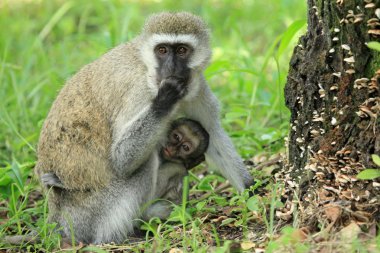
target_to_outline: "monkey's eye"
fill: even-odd
[[[187,154],[190,150],[190,146],[187,144],[183,144],[182,147],[182,148]]]
[[[172,138],[173,136],[173,140],[177,143],[180,142],[182,138],[181,135],[177,134],[178,133],[173,133]]]
[[[158,46],[156,49],[157,53],[160,55],[165,55],[168,51],[167,47],[163,46]]]
[[[185,56],[188,51],[188,48],[184,46],[179,46],[178,48],[177,46],[176,53],[180,56]]]

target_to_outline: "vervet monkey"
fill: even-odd
[[[205,129],[197,122],[193,120],[184,118],[181,118],[176,120],[172,123],[165,142],[160,148],[160,166],[158,170],[156,191],[154,198],[159,198],[163,200],[155,203],[144,213],[144,218],[148,219],[152,217],[157,217],[164,219],[171,213],[171,203],[165,200],[169,200],[178,205],[182,199],[182,184],[183,178],[191,168],[195,167],[205,160],[205,153],[209,144],[209,135]],[[161,175],[161,172],[172,175],[170,178]],[[160,206],[167,209],[166,212],[160,210]]]
[[[252,183],[252,179],[219,121],[219,108],[218,101],[207,85],[203,73],[210,60],[209,35],[207,27],[200,18],[189,13],[162,13],[152,16],[147,20],[140,36],[113,49],[94,62],[85,66],[66,83],[55,101],[43,126],[38,147],[38,160],[35,171],[39,176],[52,172],[56,174],[68,191],[49,195],[49,217],[64,227],[65,232],[69,234],[69,221],[80,230],[79,234],[91,234],[99,226],[104,226],[103,231],[93,237],[83,238],[89,241],[106,241],[112,238],[124,238],[124,232],[132,230],[130,220],[144,203],[156,192],[156,175],[159,161],[156,146],[165,134],[170,124],[177,115],[182,115],[200,122],[210,136],[210,143],[206,155],[206,161],[220,171],[238,191],[242,191]],[[104,217],[105,208],[93,209],[92,204],[103,198],[103,206],[109,206],[108,217],[87,227],[89,217]],[[126,196],[121,202],[112,198],[113,194]],[[120,190],[113,186],[119,184]],[[130,213],[125,216],[125,209]]]
[[[145,199],[148,201],[160,198],[144,210],[138,210],[132,213],[126,208],[125,215],[121,212],[115,212],[115,219],[120,218],[119,222],[126,222],[125,217],[130,218],[129,222],[131,226],[137,218],[142,218],[148,220],[153,217],[158,217],[165,220],[169,215],[172,209],[171,203],[179,204],[182,199],[182,181],[188,170],[196,166],[205,159],[204,155],[209,143],[209,135],[201,125],[197,122],[189,119],[182,118],[173,122],[167,136],[166,140],[159,145],[158,150],[160,160],[158,164],[157,177],[154,181],[156,182],[155,191],[151,199]],[[123,233],[117,234],[110,233],[107,238],[97,236],[103,229],[107,228],[107,224],[101,224],[110,214],[111,210],[118,210],[116,206],[120,203],[126,207],[133,206],[135,199],[128,195],[135,189],[130,189],[128,186],[134,183],[142,185],[146,188],[152,187],[144,178],[132,176],[128,179],[125,179],[122,186],[120,181],[112,182],[105,190],[101,189],[91,197],[91,201],[87,202],[84,208],[80,201],[74,206],[67,210],[74,214],[80,213],[81,220],[73,223],[73,228],[76,240],[83,241],[88,243],[93,242],[97,243],[114,241],[121,242],[126,238],[127,234],[133,233],[133,227]],[[61,202],[67,196],[72,194],[54,173],[46,173],[41,176],[41,180],[44,186],[48,188],[52,188],[52,193],[58,195],[62,196]],[[99,210],[91,214],[84,215],[83,209],[90,212],[92,209]],[[94,222],[102,225],[94,227],[90,230],[83,230],[83,228],[92,227]],[[139,209],[150,203],[140,203]],[[64,230],[63,237],[71,236]],[[76,231],[86,232],[82,235]],[[141,180],[139,183],[135,180]]]

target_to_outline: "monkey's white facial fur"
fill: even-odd
[[[194,50],[189,63],[188,67],[192,69],[200,67],[205,68],[208,64],[211,57],[211,52],[208,48],[208,46],[202,45],[195,35],[191,34],[154,34],[146,41],[145,41],[141,51],[143,61],[148,68],[154,69],[158,67],[158,63],[155,57],[154,52],[154,48],[159,44],[164,44],[162,43],[171,44],[186,44],[191,46]]]
[[[184,44],[190,46],[193,50],[187,65],[187,67],[191,69],[192,74],[190,79],[188,95],[186,96],[185,100],[189,99],[193,97],[198,93],[199,89],[199,83],[196,78],[206,67],[208,65],[211,58],[211,52],[207,44],[202,43],[195,35],[191,34],[153,34],[146,40],[141,48],[141,53],[144,64],[147,66],[148,72],[148,84],[150,88],[154,91],[158,91],[158,85],[156,80],[157,74],[157,69],[159,68],[159,64],[154,52],[157,45],[164,44]]]

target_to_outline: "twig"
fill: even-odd
[[[255,167],[253,168],[256,170],[261,170],[266,167],[273,165],[281,161],[281,156],[279,155],[267,161],[263,162]]]
[[[214,192],[214,193],[218,193],[232,186],[230,184],[229,182],[226,182],[224,183],[219,186],[212,192],[208,192],[203,195],[199,198],[199,200],[203,200],[207,198]]]

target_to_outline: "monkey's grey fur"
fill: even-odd
[[[67,190],[53,189],[53,194],[60,199],[59,206],[55,212],[50,213],[51,219],[59,223],[63,228],[62,235],[69,238],[71,234],[70,226],[70,222],[73,226],[75,239],[87,243],[94,243],[96,244],[110,242],[122,243],[134,231],[134,227],[137,223],[136,219],[141,218],[147,220],[156,216],[162,219],[167,218],[172,209],[170,202],[162,200],[157,202],[150,206],[145,210],[141,210],[140,208],[154,199],[158,198],[167,199],[179,203],[181,192],[173,199],[169,196],[164,194],[168,189],[168,187],[175,187],[174,183],[179,187],[182,185],[180,181],[173,180],[173,176],[181,180],[187,172],[185,168],[177,164],[173,165],[160,167],[158,181],[156,187],[152,187],[151,183],[155,181],[156,171],[152,171],[158,168],[158,162],[157,158],[154,154],[144,165],[140,167],[130,179],[113,179],[111,184],[100,190],[94,192],[88,191],[77,192],[71,195]],[[152,195],[152,188],[156,188],[156,193]],[[143,215],[140,211],[144,211]]]
[[[36,166],[37,175],[53,172],[60,178],[67,191],[54,191],[49,196],[49,218],[63,226],[65,235],[71,235],[69,223],[72,223],[76,239],[80,241],[97,243],[114,241],[121,242],[133,231],[133,220],[140,216],[140,208],[155,196],[157,182],[158,156],[155,152],[156,146],[166,131],[171,121],[180,114],[200,122],[210,136],[210,143],[206,155],[207,162],[212,165],[240,191],[251,184],[252,180],[241,159],[235,150],[231,141],[220,125],[218,101],[207,85],[203,73],[210,60],[209,35],[208,29],[200,18],[188,13],[161,13],[148,18],[141,35],[129,42],[113,49],[95,61],[85,66],[67,82],[57,97],[43,126],[38,147],[38,162]],[[190,81],[185,83],[179,78],[168,75],[164,78],[159,80],[155,71],[160,68],[153,52],[156,45],[161,43],[179,43],[188,44],[194,49],[187,66],[190,70]],[[160,173],[160,180],[164,173]]]

